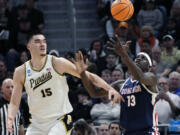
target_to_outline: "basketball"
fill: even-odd
[[[125,21],[131,18],[134,12],[134,8],[132,2],[129,0],[116,0],[112,3],[111,8],[111,13],[114,19],[115,19],[119,21]]]

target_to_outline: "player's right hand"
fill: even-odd
[[[86,59],[86,62],[84,62],[84,58],[81,51],[78,51],[76,54],[76,62],[73,58],[72,61],[75,65],[78,73],[80,74],[85,71],[86,71],[86,70],[88,67],[88,59]]]
[[[113,104],[112,105],[114,105],[116,103],[118,103],[120,106],[121,102],[121,101],[125,102],[124,98],[118,93],[120,92],[118,92],[114,89],[113,88],[109,90],[108,93],[109,100],[112,100]]]
[[[108,49],[113,51],[117,54],[121,56],[121,53],[126,52],[126,54],[129,50],[129,46],[131,43],[131,41],[128,41],[124,44],[120,39],[117,34],[116,36],[115,34],[115,39],[112,39],[112,38],[108,41],[106,42],[112,46],[113,47],[107,47]]]
[[[8,131],[12,134],[14,131],[13,126],[12,128],[14,120],[14,119],[10,117],[8,117]]]

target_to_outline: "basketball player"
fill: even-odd
[[[8,129],[12,134],[13,130],[12,125],[19,106],[22,94],[23,84],[28,95],[28,103],[32,120],[31,118],[31,123],[27,130],[26,135],[69,135],[71,131],[71,117],[67,114],[72,111],[72,107],[69,101],[68,96],[68,86],[64,74],[67,73],[80,78],[75,65],[69,61],[63,58],[58,58],[54,56],[46,55],[47,47],[45,36],[39,33],[35,33],[30,36],[27,45],[28,50],[29,50],[31,55],[31,59],[24,64],[16,68],[14,74],[13,78],[14,84],[14,88],[12,96],[8,110]],[[109,85],[99,77],[96,75],[86,71],[85,73],[88,77],[89,81],[91,81],[95,86],[100,87],[109,92],[109,97],[114,97],[112,102],[120,101],[122,97]],[[82,58],[81,52],[77,53],[78,58]]]
[[[122,95],[126,102],[121,104],[121,109],[120,124],[126,131],[125,130],[125,135],[150,135],[154,135],[158,134],[157,131],[156,127],[157,123],[157,116],[154,109],[155,105],[155,98],[157,94],[157,79],[153,73],[149,72],[150,67],[152,66],[152,62],[148,54],[143,52],[140,52],[136,57],[133,63],[127,52],[128,47],[130,43],[130,41],[129,41],[124,45],[122,45],[118,37],[116,36],[117,40],[116,41],[112,39],[111,39],[109,43],[114,47],[110,49],[115,52],[115,53],[121,57],[121,59],[126,65],[131,74],[131,75],[125,82],[122,86],[120,90],[120,94]]]
[[[132,76],[127,79],[122,86],[120,90],[120,94],[122,95],[125,100],[126,101],[121,103],[121,109],[120,124],[124,129],[125,127],[125,133],[124,135],[157,135],[158,133],[156,128],[157,122],[157,116],[154,109],[155,105],[155,99],[157,91],[157,80],[154,74],[150,72],[149,73],[149,69],[152,65],[151,59],[150,59],[149,55],[143,52],[139,53],[136,58],[134,62],[131,59],[128,55],[127,50],[128,46],[131,42],[128,42],[124,45],[121,44],[119,39],[116,35],[117,41],[112,40],[108,43],[113,46],[113,48],[109,48],[118,54],[121,58],[122,60],[127,66],[132,75]],[[82,72],[81,74],[83,83],[88,91],[93,91],[94,87],[92,83],[88,82],[88,80],[86,74]],[[94,94],[96,94],[95,91]]]

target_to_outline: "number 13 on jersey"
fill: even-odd
[[[136,104],[136,97],[133,95],[129,95],[128,97],[127,95],[128,103],[128,107],[134,107]]]

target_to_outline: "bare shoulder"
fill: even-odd
[[[71,73],[68,71],[72,71],[70,70],[75,69],[75,67],[73,63],[66,59],[62,57],[54,57],[53,55],[53,63],[52,63],[56,71],[61,74],[67,73]]]
[[[15,69],[14,75],[13,79],[16,81],[19,81],[23,83],[23,82],[25,78],[25,65],[24,64],[20,66]]]
[[[68,61],[68,60],[62,57],[57,57],[53,56],[53,60],[54,64],[63,64],[63,63]]]

